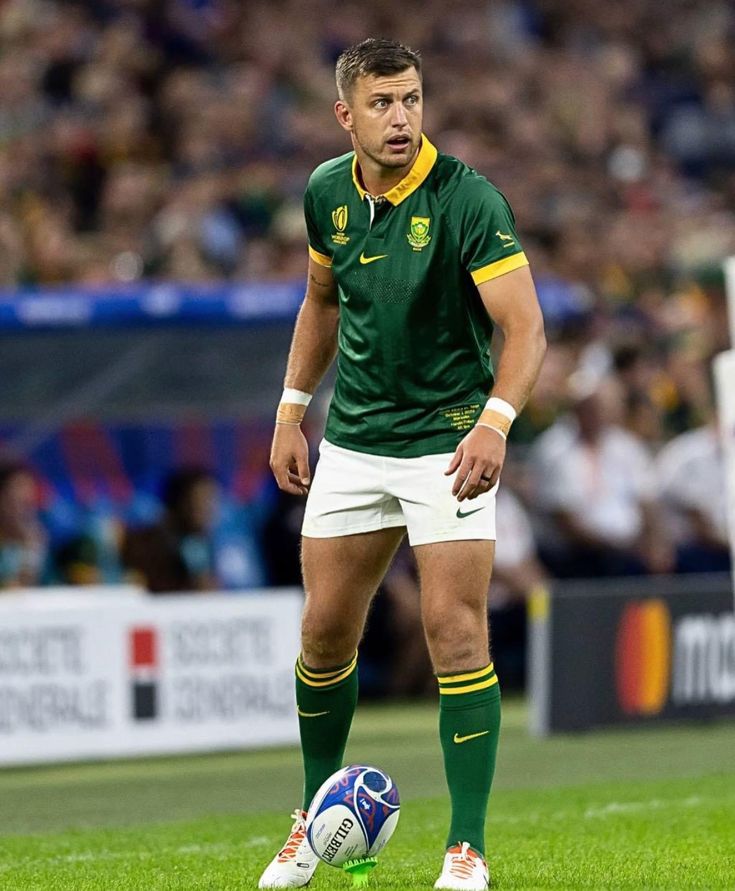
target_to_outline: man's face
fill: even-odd
[[[414,158],[420,144],[422,124],[422,82],[413,66],[397,74],[382,76],[369,75],[356,80],[347,102],[337,102],[336,111],[340,124],[351,133],[355,141],[366,155],[378,164],[387,168],[400,168],[409,164]]]

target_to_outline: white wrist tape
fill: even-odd
[[[298,405],[308,406],[312,398],[312,394],[307,393],[293,388],[284,388],[280,402],[283,403],[300,404]]]
[[[513,422],[517,418],[517,413],[514,407],[509,402],[498,397],[489,397],[484,409],[495,411],[507,417],[509,421]]]

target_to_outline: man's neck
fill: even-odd
[[[357,145],[353,143],[357,159],[359,176],[365,189],[371,196],[375,197],[383,195],[402,181],[412,168],[417,159],[420,148],[416,152],[408,164],[399,168],[387,168],[378,164],[366,155]]]

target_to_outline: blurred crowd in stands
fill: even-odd
[[[310,0],[1,0],[0,19],[0,287],[125,283],[143,279],[271,281],[303,278],[306,254],[301,198],[308,174],[321,161],[350,148],[333,118],[333,65],[342,48],[368,35],[396,37],[424,52],[425,130],[436,145],[475,166],[509,196],[543,299],[550,344],[540,381],[523,416],[514,426],[500,500],[495,602],[516,602],[548,577],[725,569],[728,561],[723,474],[709,376],[712,355],[730,346],[720,262],[735,251],[735,10],[731,2],[684,0],[425,0],[415,3]],[[120,533],[120,566],[155,589],[208,587],[217,581],[207,537],[216,493],[216,478],[189,467],[164,486],[162,520],[155,526]],[[44,532],[34,511],[32,476],[19,465],[0,471],[0,585],[35,583],[47,565]],[[265,582],[298,582],[298,504],[274,494],[271,513],[259,532]],[[409,560],[399,560],[387,580],[396,636],[415,627],[415,582]],[[81,540],[54,556],[54,579],[82,578],[94,561]],[[164,572],[147,561],[151,551],[171,557]]]

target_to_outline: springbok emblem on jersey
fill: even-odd
[[[420,251],[430,242],[431,238],[429,234],[430,218],[411,216],[410,230],[407,239],[409,243],[415,251]]]
[[[348,219],[348,205],[341,205],[332,211],[332,220],[335,227],[339,232],[343,232],[346,228]]]

